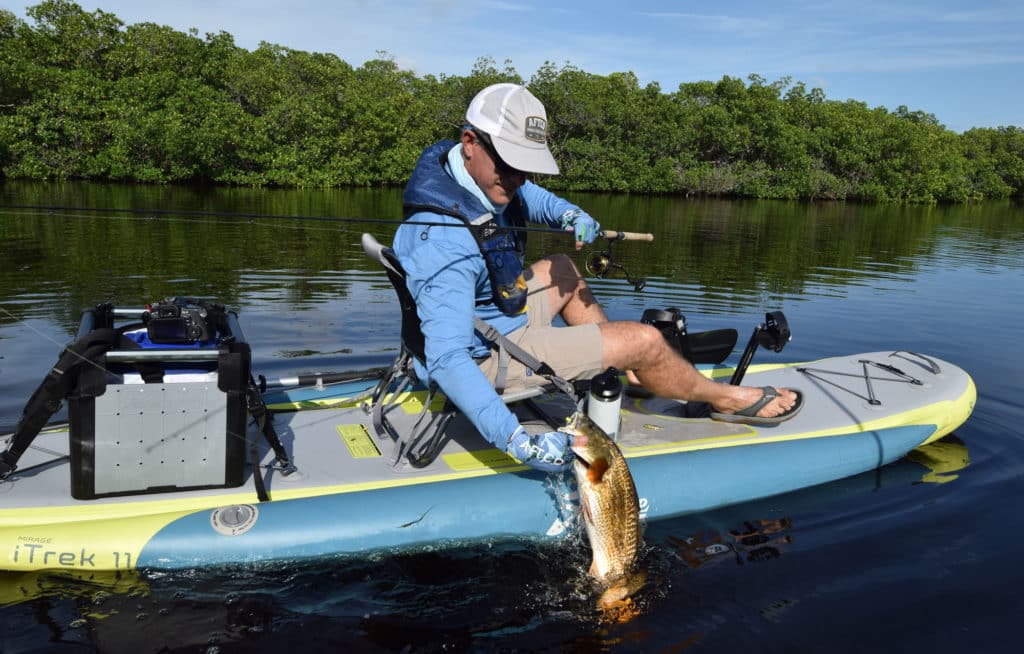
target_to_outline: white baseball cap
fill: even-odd
[[[547,117],[543,104],[523,86],[510,83],[500,83],[486,87],[473,98],[466,112],[466,120],[476,130],[484,132],[490,137],[494,147],[501,159],[510,166],[520,171],[555,175],[559,173],[559,169],[547,145]]]

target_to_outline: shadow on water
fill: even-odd
[[[5,574],[6,598],[31,626],[25,641],[88,645],[104,652],[176,651],[198,647],[216,647],[216,651],[274,651],[295,641],[314,651],[463,651],[515,642],[529,649],[545,649],[556,632],[560,641],[570,632],[590,633],[599,625],[580,547],[553,548],[525,543],[469,546],[438,552],[391,553],[361,558],[273,567],[131,576],[94,576],[82,580],[54,574]]]

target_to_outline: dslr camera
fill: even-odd
[[[204,305],[182,298],[170,298],[150,305],[147,319],[145,320],[149,339],[153,344],[191,344],[213,340],[216,334],[216,329],[211,323],[209,313]]]

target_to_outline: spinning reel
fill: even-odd
[[[586,263],[586,270],[591,276],[603,279],[613,268],[621,271],[628,282],[633,284],[635,292],[641,292],[646,285],[646,279],[642,277],[633,278],[623,266],[614,260],[613,253],[613,246],[616,241],[625,239],[625,233],[619,232],[612,236],[606,232],[601,235],[608,239],[608,249],[604,252],[596,252],[590,255]]]

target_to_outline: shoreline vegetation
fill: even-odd
[[[28,21],[0,9],[0,178],[323,188],[403,185],[423,147],[440,139],[455,137],[470,98],[483,87],[501,80],[527,84],[548,108],[552,148],[563,174],[542,180],[552,190],[750,198],[915,203],[956,203],[1024,197],[1024,127],[973,128],[961,134],[948,130],[931,114],[901,106],[894,111],[856,101],[827,100],[822,90],[785,78],[771,82],[758,75],[681,84],[675,91],[663,91],[657,83],[641,86],[633,72],[594,75],[571,66],[546,63],[527,80],[506,61],[500,69],[490,57],[479,58],[468,76],[422,76],[400,69],[386,53],[356,68],[332,54],[299,51],[264,42],[252,51],[236,46],[230,33],[186,33],[152,23],[126,25],[113,14],[99,10],[89,13],[69,0],[47,0],[26,10]]]

